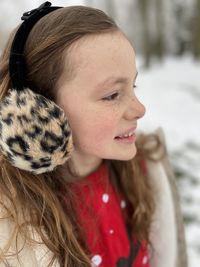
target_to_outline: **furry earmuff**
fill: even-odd
[[[51,2],[46,2],[38,8],[25,13],[22,18],[24,21],[19,28],[15,36],[12,46],[10,54],[9,71],[12,84],[12,88],[8,90],[5,98],[0,101],[0,148],[1,152],[12,165],[18,168],[38,174],[48,172],[54,170],[58,165],[62,165],[68,160],[73,149],[72,133],[68,122],[64,112],[61,108],[52,101],[39,94],[34,93],[34,90],[26,87],[25,71],[26,67],[23,51],[26,40],[31,29],[38,20],[45,15],[60,7],[51,7]]]

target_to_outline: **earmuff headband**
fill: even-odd
[[[9,63],[9,70],[11,83],[11,87],[4,98],[0,100],[0,151],[13,166],[37,174],[53,171],[57,166],[62,165],[69,159],[74,148],[73,143],[71,129],[63,109],[54,102],[42,95],[36,93],[33,88],[30,89],[26,84],[26,62],[24,54],[24,49],[27,38],[32,28],[38,20],[47,14],[61,7],[51,7],[51,2],[46,2],[37,8],[23,14],[22,19],[24,21],[20,26],[15,35],[11,48]]]

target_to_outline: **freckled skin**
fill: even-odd
[[[69,81],[62,80],[62,84],[59,85],[56,103],[64,109],[72,129],[72,134],[75,145],[75,150],[72,155],[72,159],[74,166],[78,169],[80,174],[84,175],[88,174],[92,171],[101,163],[102,159],[130,160],[135,156],[136,152],[135,144],[121,144],[114,139],[115,136],[137,124],[137,120],[143,117],[145,113],[145,108],[139,101],[133,91],[134,78],[136,75],[135,54],[132,46],[122,33],[118,32],[87,36],[80,39],[71,51],[70,58],[76,67],[75,72],[75,77]],[[121,76],[128,77],[129,81],[127,85],[112,84],[103,85],[108,88],[108,92],[102,92],[100,87],[97,91],[97,85],[102,82],[110,76],[121,77]],[[101,99],[103,98],[112,95],[115,91],[120,91],[119,99],[112,101],[107,101]]]

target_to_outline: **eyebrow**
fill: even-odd
[[[102,82],[97,85],[98,88],[104,86],[108,83],[113,84],[127,84],[129,81],[129,79],[125,77],[117,77],[117,78],[112,76],[108,78]],[[138,75],[138,70],[135,75],[134,80],[135,81]]]

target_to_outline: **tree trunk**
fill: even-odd
[[[142,32],[143,38],[143,53],[145,62],[145,66],[147,69],[150,65],[151,53],[151,45],[149,33],[149,29],[148,24],[149,26],[148,13],[148,5],[150,1],[151,0],[138,0],[138,4],[141,15],[142,20],[143,24],[142,26],[143,28],[143,34]]]
[[[164,27],[164,23],[163,6],[163,1],[161,0],[155,0],[155,4],[156,20],[157,30],[157,34],[154,47],[154,53],[158,58],[162,60],[164,53],[164,31],[165,33]]]
[[[200,59],[200,0],[196,0],[195,17],[194,16],[193,33],[193,54],[195,58]]]

